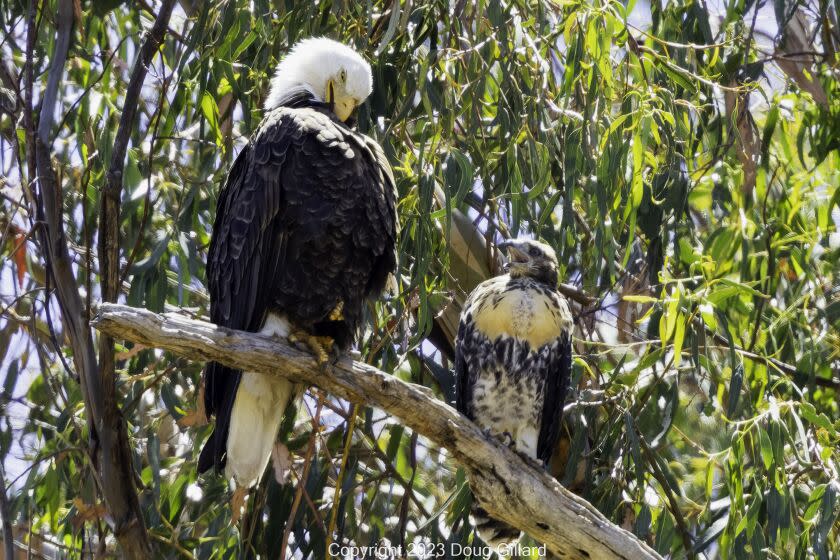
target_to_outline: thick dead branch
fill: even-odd
[[[825,90],[817,78],[815,61],[813,55],[801,55],[796,53],[804,53],[812,51],[814,47],[814,33],[809,31],[810,24],[802,7],[797,7],[795,13],[785,21],[777,21],[781,28],[781,38],[776,48],[776,63],[797,85],[800,89],[810,94],[816,103],[825,109],[828,109],[828,98]]]
[[[123,188],[123,169],[130,138],[136,124],[140,95],[151,61],[161,45],[174,6],[175,0],[164,0],[153,25],[145,37],[131,72],[105,184],[101,197],[99,233],[99,249],[101,289],[104,299],[115,302],[119,293],[120,262],[119,258],[120,236],[120,200]],[[115,364],[113,340],[107,336],[101,336],[99,342],[99,379],[102,387],[103,403],[102,415],[99,421],[103,430],[118,434],[116,445],[109,449],[103,445],[102,454],[112,457],[119,465],[119,470],[103,470],[102,477],[105,495],[114,494],[113,498],[107,500],[110,506],[112,500],[125,500],[132,510],[137,512],[137,538],[141,541],[126,552],[126,544],[121,542],[124,552],[133,557],[149,557],[151,549],[140,511],[136,493],[132,485],[133,473],[130,448],[127,439],[126,425],[119,406],[115,380]],[[110,478],[109,474],[116,475],[121,478]]]
[[[41,225],[38,236],[45,260],[48,286],[55,286],[66,337],[70,340],[75,365],[81,384],[90,425],[91,440],[101,483],[100,489],[108,509],[108,520],[126,558],[150,558],[152,552],[134,484],[135,477],[125,423],[118,407],[113,376],[113,345],[103,341],[99,362],[94,349],[94,343],[73,269],[63,222],[61,185],[52,166],[50,132],[54,121],[56,101],[72,37],[74,14],[73,0],[60,0],[56,19],[57,35],[39,119],[37,133],[31,118],[27,115],[27,146],[31,176],[36,167],[39,201],[33,211]],[[143,67],[142,77],[136,79],[138,72],[132,74],[123,116],[130,111],[129,125],[133,124],[136,105],[131,109],[130,96],[135,89],[138,94],[148,61],[159,46],[161,30],[156,37],[155,28],[142,48],[137,65]],[[32,110],[32,47],[27,52],[27,114]],[[123,159],[131,128],[122,122],[117,139],[122,139],[124,146],[115,145],[115,152],[122,150]],[[103,293],[115,299],[117,283],[103,280]],[[118,227],[119,208],[117,192],[116,211],[106,212],[111,220],[109,228]],[[161,17],[168,21],[174,0],[163,2]],[[117,245],[119,236],[107,235],[111,230],[103,227],[100,238]],[[34,11],[30,12],[30,32],[33,39]]]
[[[102,303],[93,322],[97,329],[113,337],[167,350],[179,355],[197,360],[213,360],[235,368],[283,376],[294,381],[314,385],[349,401],[375,406],[398,418],[407,426],[447,450],[467,470],[474,493],[483,506],[493,515],[544,542],[553,553],[565,558],[620,559],[637,560],[660,558],[652,549],[628,532],[613,524],[589,503],[564,488],[539,467],[527,463],[510,449],[487,437],[473,423],[433,396],[427,388],[404,382],[371,366],[346,358],[322,372],[312,357],[280,341],[252,333],[234,331],[172,313],[163,315],[122,305]]]

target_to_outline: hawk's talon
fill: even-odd
[[[485,436],[496,440],[508,447],[512,450],[516,452],[516,441],[512,434],[506,431],[501,433],[493,431],[491,428],[484,428],[482,430]]]
[[[506,446],[515,451],[516,449],[516,440],[510,432],[505,431],[499,435],[499,438]]]

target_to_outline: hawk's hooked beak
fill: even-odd
[[[521,250],[516,242],[512,240],[508,240],[496,245],[500,249],[506,249],[508,259],[510,263],[524,263],[530,260],[527,252]]]

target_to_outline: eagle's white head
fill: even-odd
[[[372,77],[370,65],[353,49],[339,42],[326,38],[310,38],[298,42],[280,63],[271,81],[270,92],[265,105],[266,110],[274,109],[292,92],[303,89],[312,94],[318,101],[330,104],[340,121],[346,121],[357,107],[369,96],[372,90]]]

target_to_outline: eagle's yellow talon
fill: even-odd
[[[323,336],[319,337],[313,336],[313,345],[311,348],[316,355],[316,360],[319,366],[324,366],[328,364],[330,360],[330,354],[332,351],[334,345],[334,341],[331,337]]]
[[[301,329],[294,329],[286,338],[293,343],[303,343],[315,357],[316,362],[320,366],[324,366],[330,362],[329,355],[333,348],[334,344],[334,340],[330,337],[313,335]]]
[[[344,306],[344,301],[339,301],[333,310],[329,313],[329,320],[334,321],[339,321],[344,320],[343,312]]]

